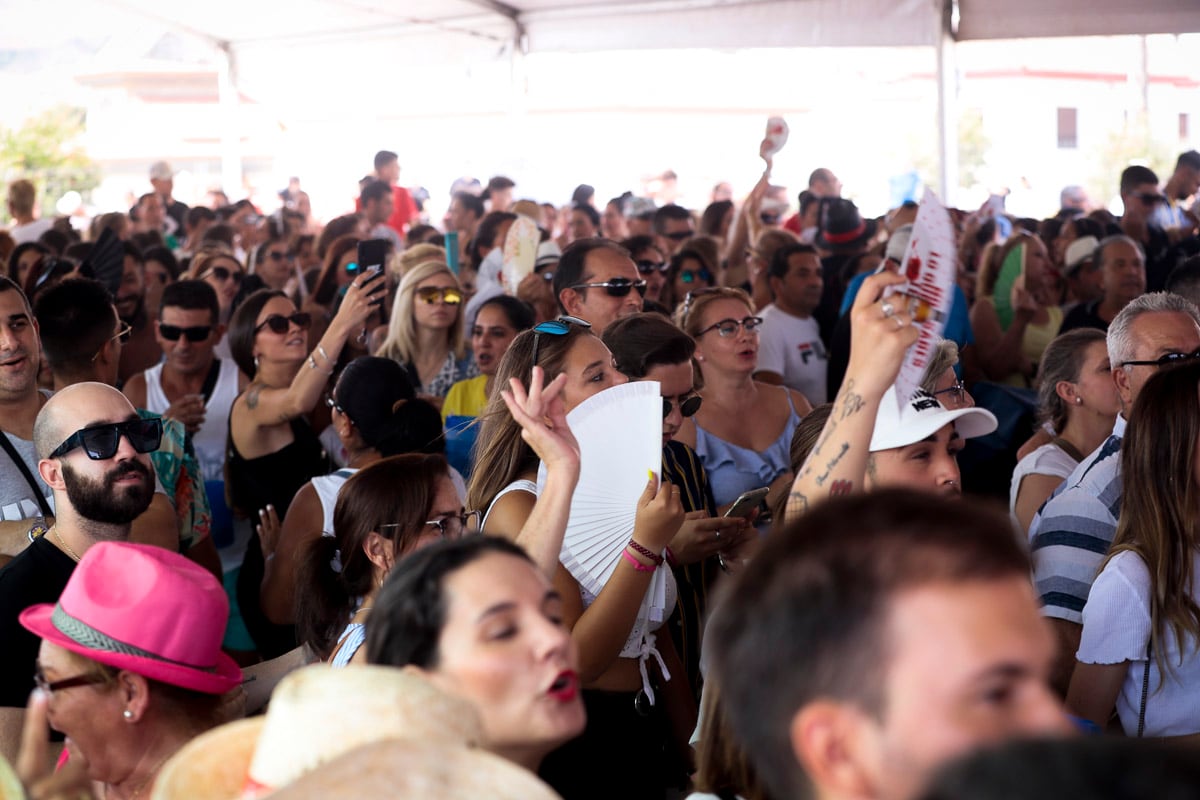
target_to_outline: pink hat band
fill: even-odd
[[[23,626],[43,639],[109,666],[129,670],[150,679],[200,692],[220,694],[236,686],[242,677],[239,667],[220,649],[228,613],[228,603],[223,588],[211,574],[183,556],[157,547],[119,542],[101,542],[89,548],[72,575],[56,605],[42,604],[27,609],[19,616]]]

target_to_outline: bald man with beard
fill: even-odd
[[[39,640],[19,625],[18,613],[36,603],[55,603],[81,557],[98,541],[128,541],[132,522],[147,509],[154,494],[155,480],[149,453],[158,448],[161,435],[161,420],[142,420],[122,393],[103,383],[80,383],[65,388],[47,401],[35,419],[33,434],[39,475],[53,493],[57,515],[54,525],[0,571],[0,675],[0,753],[12,759],[18,743],[27,697],[34,686]]]

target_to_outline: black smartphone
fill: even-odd
[[[386,239],[378,238],[359,241],[357,245],[357,258],[358,272],[363,275],[370,271],[378,272],[382,270],[390,244]]]

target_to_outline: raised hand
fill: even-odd
[[[272,558],[278,543],[282,527],[276,511],[273,505],[268,504],[265,508],[259,510],[259,522],[256,526],[264,559]]]
[[[16,763],[16,770],[30,800],[80,800],[94,797],[83,759],[76,752],[62,768],[56,771],[49,750],[48,695],[36,689],[31,695],[27,704],[19,751]]]
[[[918,337],[919,332],[907,311],[903,297],[896,297],[890,301],[883,296],[886,287],[901,285],[907,281],[904,277],[886,271],[868,277],[862,284],[850,312],[851,328],[851,350],[846,375],[855,379],[856,391],[861,395],[871,394],[881,396],[891,386],[898,374],[906,352]]]
[[[348,286],[337,313],[331,325],[336,324],[344,327],[347,333],[352,332],[356,335],[365,324],[370,314],[385,300],[386,283],[381,272],[368,272],[355,278]]]
[[[522,428],[522,437],[549,470],[560,469],[571,469],[578,473],[580,452],[578,443],[567,423],[562,391],[566,381],[566,374],[561,374],[548,384],[544,384],[544,370],[536,365],[532,371],[530,388],[528,393],[518,379],[510,379],[510,389],[501,391],[501,396],[514,419]]]
[[[685,515],[680,500],[680,489],[664,479],[660,484],[652,474],[643,493],[639,500],[633,535],[635,541],[656,553],[661,553],[666,547],[678,531],[684,520]]]

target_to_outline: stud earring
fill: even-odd
[[[128,721],[132,721],[134,715],[132,711],[126,708],[123,712],[124,719]]]
[[[256,372],[258,371],[260,363],[259,358],[256,354],[254,357],[254,361],[253,361]]]
[[[1080,397],[1076,397],[1076,404],[1078,405],[1082,405],[1082,398]]]

